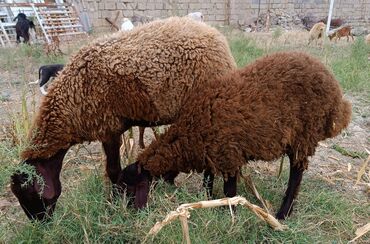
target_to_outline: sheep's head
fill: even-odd
[[[17,19],[27,19],[27,16],[23,13],[18,13],[18,15],[14,18],[13,22],[14,21]]]
[[[122,191],[126,191],[126,194],[129,199],[129,204],[133,204],[136,209],[144,208],[146,206],[148,198],[150,184],[151,178],[149,171],[143,169],[136,161],[122,170],[119,177],[117,185],[121,188]]]
[[[11,189],[19,201],[21,206],[25,212],[29,219],[43,221],[48,219],[53,213],[57,201],[61,193],[61,184],[59,178],[63,158],[67,150],[62,150],[49,159],[37,159],[27,160],[22,163],[34,166],[36,173],[41,177],[31,176],[31,177],[26,173],[19,171],[12,175],[11,180]]]
[[[328,35],[330,42],[336,35],[336,33],[335,32]]]

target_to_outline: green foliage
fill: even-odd
[[[19,70],[20,75],[22,73],[27,65],[33,65],[37,66],[37,71],[39,66],[46,64],[57,63],[65,63],[67,58],[66,56],[45,55],[42,45],[36,44],[35,45],[19,44],[19,46],[14,48],[0,48],[1,52],[0,65],[4,70]]]
[[[59,203],[52,221],[46,224],[26,222],[20,226],[8,221],[7,227],[9,232],[4,241],[15,243],[23,242],[62,243],[125,243],[142,242],[155,222],[163,219],[168,212],[175,209],[181,203],[204,200],[205,192],[194,193],[185,187],[177,188],[161,181],[152,192],[149,207],[141,211],[137,211],[126,207],[126,200],[110,200],[109,190],[104,187],[102,176],[92,172],[87,178],[81,178],[80,183],[76,188],[63,195]],[[274,231],[247,209],[237,207],[234,224],[232,220],[228,208],[204,209],[192,210],[189,222],[191,240],[195,243],[229,243],[231,239],[237,242],[294,242],[298,243],[317,242],[337,242],[349,240],[353,235],[355,227],[351,219],[354,214],[363,214],[365,219],[369,217],[369,205],[353,204],[344,196],[334,192],[321,181],[305,180],[299,198],[292,216],[285,222],[289,227],[288,231],[280,232]],[[277,180],[276,177],[254,178],[261,194],[277,209],[280,203],[287,178],[287,171],[283,181]],[[181,242],[182,236],[181,225],[176,221],[164,227],[154,239],[148,238],[149,242],[158,243],[164,243]],[[255,202],[255,200],[240,183],[238,192]],[[222,197],[222,181],[216,180],[216,197]]]
[[[250,63],[257,58],[262,56],[264,53],[262,49],[257,47],[255,43],[250,39],[240,36],[239,36],[229,40],[231,50],[238,67],[242,67],[249,63]]]
[[[370,51],[370,47],[364,43],[363,38],[357,38],[354,44],[351,45],[349,54],[342,57],[338,59],[333,60],[331,64],[333,71],[337,78],[340,82],[341,86],[346,90],[356,92],[363,92],[370,97],[370,61],[369,63],[368,58]]]
[[[345,156],[348,156],[353,158],[357,158],[366,159],[368,156],[369,155],[365,152],[352,151],[344,148],[336,144],[335,144],[331,147],[335,150]]]
[[[282,37],[283,31],[283,30],[280,26],[276,28],[275,28],[272,34],[272,38],[274,39],[278,39],[281,35]]]

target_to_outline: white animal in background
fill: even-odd
[[[197,21],[203,22],[204,21],[204,17],[202,13],[200,12],[192,12],[188,14],[188,18],[189,17]]]
[[[125,18],[124,17],[121,25],[121,31],[128,31],[133,29],[134,27],[133,23],[129,20],[131,19]]]

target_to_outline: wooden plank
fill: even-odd
[[[4,27],[4,25],[1,21],[0,23],[0,27],[7,42],[10,43],[10,40],[6,31]]]
[[[3,48],[5,45],[5,44],[3,40],[2,35],[0,35],[0,41]]]
[[[45,30],[56,29],[61,29],[76,28],[82,28],[82,25],[71,25],[65,26],[67,25],[63,25],[59,26],[48,26],[44,27]]]
[[[68,21],[66,20],[73,21],[77,21],[80,19],[76,17],[62,18],[54,18],[48,17],[43,20],[45,21]]]
[[[31,4],[32,4],[36,7],[54,7],[54,8],[62,6],[67,7],[71,6],[68,4],[53,4],[37,3],[0,3],[0,7],[31,7]]]

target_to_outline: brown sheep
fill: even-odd
[[[121,171],[119,151],[121,143],[120,135],[132,126],[154,126],[172,123],[180,113],[180,108],[185,100],[186,94],[208,80],[214,80],[237,67],[225,38],[218,30],[205,24],[186,18],[173,17],[163,20],[154,21],[138,27],[128,32],[118,32],[111,36],[100,39],[84,47],[74,55],[52,84],[47,95],[43,99],[30,134],[30,146],[22,152],[23,163],[34,166],[38,174],[44,179],[45,187],[40,196],[41,185],[35,180],[25,187],[21,187],[26,180],[26,175],[16,172],[12,177],[11,188],[29,218],[43,220],[52,214],[57,200],[61,193],[60,173],[64,156],[72,145],[86,141],[102,141],[107,161],[106,170],[111,182],[115,184]]]
[[[290,176],[287,191],[277,217],[284,220],[291,212],[293,201],[298,193],[302,176],[308,165],[308,157],[314,155],[318,142],[337,135],[349,124],[351,116],[351,105],[343,96],[339,83],[320,61],[306,54],[298,52],[283,52],[264,57],[241,69],[233,72],[214,82],[204,83],[190,94],[177,121],[139,156],[136,163],[130,165],[123,170],[119,179],[119,184],[134,200],[134,206],[139,209],[146,205],[151,177],[178,171],[187,173],[193,170],[201,173],[204,169],[206,175],[210,176],[210,182],[204,184],[211,193],[213,181],[213,174],[221,174],[224,178],[224,192],[227,197],[236,196],[236,180],[242,166],[250,160],[274,161],[287,153],[290,160]]]
[[[331,19],[330,24],[330,28],[337,28],[343,25],[344,23],[345,22],[341,19],[339,18],[333,18],[335,19]],[[320,20],[319,22],[324,22],[322,23],[327,24],[327,20],[328,18],[326,15],[326,17]]]
[[[351,26],[345,26],[336,30],[331,34],[329,36],[330,42],[333,38],[334,39],[336,43],[341,37],[347,37],[347,42],[349,41],[349,37],[350,35],[352,39],[354,42],[354,38],[352,34],[351,33]]]
[[[318,23],[316,23],[311,29],[309,33],[309,37],[308,46],[314,39],[316,43],[316,45],[319,39],[324,37],[324,34],[326,25],[324,23],[320,22]]]

